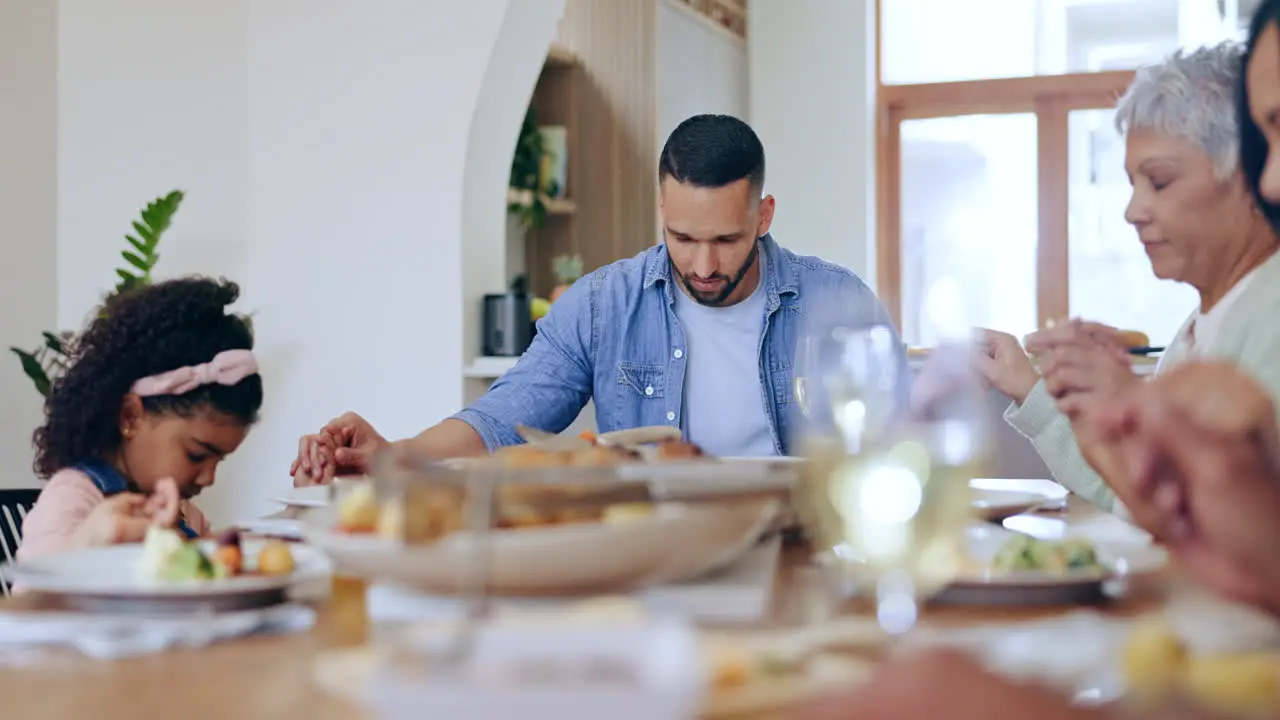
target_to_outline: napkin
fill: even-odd
[[[147,654],[180,647],[197,647],[259,633],[297,632],[311,628],[315,622],[315,612],[311,608],[296,604],[286,604],[258,610],[173,616],[106,615],[59,612],[0,612],[0,663],[36,648],[55,646],[70,647],[94,659],[113,659]]]

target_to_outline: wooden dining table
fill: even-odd
[[[325,651],[362,642],[331,602],[317,606],[317,622],[309,632],[258,636],[197,648],[174,650],[146,656],[109,661],[93,660],[69,651],[42,650],[26,662],[20,656],[0,667],[0,715],[7,718],[93,718],[97,720],[139,720],[152,717],[209,718],[291,718],[363,720],[369,715],[351,702],[320,691],[313,678],[315,659]],[[1006,522],[1024,532],[1051,537],[1067,534],[1092,537],[1123,530],[1124,522],[1072,496],[1060,510],[1028,514]],[[921,619],[922,626],[969,626],[1048,617],[1078,610],[1080,606],[1058,607],[951,607],[926,607]],[[774,591],[775,615],[794,603],[804,583],[794,582],[797,573],[810,563],[810,553],[803,547],[788,547],[781,553]],[[1099,612],[1113,616],[1129,616],[1159,609],[1164,601],[1158,583],[1132,583],[1126,595],[1095,606]],[[49,609],[49,600],[33,593],[0,601],[0,610],[37,613]],[[839,609],[840,614],[866,612],[852,604]]]

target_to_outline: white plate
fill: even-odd
[[[291,488],[286,492],[273,498],[273,501],[291,507],[318,508],[328,506],[330,502],[330,490],[328,486],[320,485],[316,486],[298,487]],[[339,495],[344,493],[349,487],[368,482],[368,478],[363,476],[340,477],[334,480],[335,489]]]
[[[493,531],[490,541],[490,591],[497,596],[566,596],[624,591],[644,586],[690,579],[731,564],[753,546],[778,513],[780,502],[766,500],[726,505],[666,505],[653,515],[618,523],[589,523]],[[308,539],[345,570],[377,580],[436,593],[458,593],[466,588],[465,568],[474,567],[476,547],[469,533],[455,533],[431,545],[407,546],[374,536],[345,534],[334,531],[335,510],[331,507],[307,519]]]
[[[1150,572],[1161,568],[1168,559],[1163,550],[1154,546],[1129,544],[1113,545],[1094,543],[1102,568],[1058,573],[1034,571],[1014,572],[997,572],[981,569],[988,567],[1003,544],[1018,534],[995,525],[975,524],[966,529],[965,552],[973,562],[973,569],[967,570],[936,598],[942,602],[1003,605],[1018,604],[1079,604],[1099,601],[1107,596],[1106,583],[1127,575]]]
[[[286,492],[273,498],[272,501],[291,507],[320,508],[329,505],[329,488],[324,486],[293,487]]]
[[[237,523],[235,527],[243,533],[292,540],[299,540],[306,539],[301,520],[282,518],[258,518]]]
[[[972,490],[971,504],[977,516],[989,522],[999,522],[1007,518],[1025,513],[1044,505],[1050,499],[1039,493],[976,489]]]
[[[295,572],[285,576],[245,575],[216,580],[180,582],[169,582],[141,577],[136,569],[144,548],[141,543],[96,548],[50,556],[8,566],[7,571],[24,589],[55,594],[109,598],[164,599],[194,599],[253,594],[285,589],[300,582],[321,577],[330,571],[330,566],[326,558],[314,549],[306,546],[289,545],[297,566]],[[242,545],[246,557],[255,556],[265,542],[246,539]],[[212,552],[213,542],[204,542],[205,549]]]

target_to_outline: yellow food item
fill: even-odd
[[[379,509],[374,490],[371,484],[364,484],[355,488],[340,501],[338,511],[339,515],[338,522],[341,531],[354,533],[361,532],[373,532],[377,528],[379,517]]]
[[[276,540],[272,540],[265,543],[258,555],[258,572],[267,575],[286,575],[292,573],[295,568],[295,561],[287,543]]]
[[[1140,699],[1155,700],[1166,696],[1175,690],[1181,681],[1186,658],[1185,649],[1171,628],[1162,621],[1152,621],[1139,624],[1129,637],[1123,649],[1122,660],[1122,670],[1133,694]]]
[[[1267,653],[1248,653],[1250,654],[1192,656],[1188,658],[1185,674],[1185,691],[1194,699],[1209,709],[1229,714],[1268,715],[1280,710],[1280,658]]]
[[[1133,330],[1120,330],[1118,333],[1118,340],[1128,348],[1133,348],[1150,347],[1150,340],[1148,336],[1141,332]]]
[[[603,522],[611,524],[623,523],[649,517],[655,512],[655,507],[649,504],[641,503],[622,503],[609,506],[604,510]]]
[[[746,684],[751,680],[754,663],[754,657],[749,653],[730,645],[715,645],[710,648],[709,656],[712,686],[719,689],[742,686]]]
[[[1184,695],[1208,710],[1235,715],[1263,715],[1280,711],[1280,656],[1269,653],[1190,654],[1171,627],[1162,621],[1140,623],[1129,637],[1123,651],[1122,669],[1131,694],[1140,701],[1153,705],[1174,695]]]
[[[228,575],[237,575],[242,571],[243,563],[243,559],[241,549],[238,545],[220,545],[215,550],[213,556],[213,561],[224,568],[224,572]]]

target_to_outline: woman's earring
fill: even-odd
[[[127,427],[122,429],[122,436],[126,439],[130,439],[133,433],[132,428]]]

